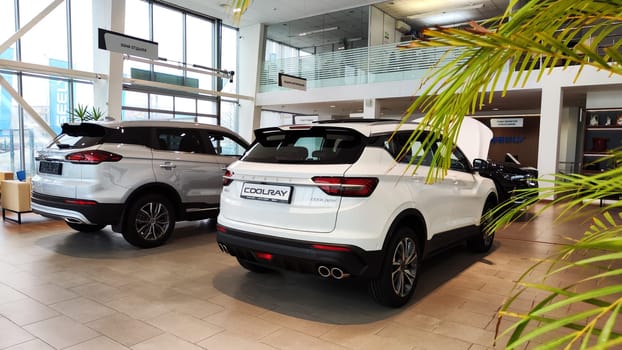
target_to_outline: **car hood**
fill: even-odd
[[[464,117],[458,137],[457,144],[466,156],[472,163],[474,159],[478,158],[483,159],[488,159],[488,154],[491,140],[493,136],[493,131],[484,124],[476,119],[469,117]]]
[[[493,136],[493,131],[484,124],[476,119],[471,117],[464,117],[458,137],[457,144],[458,146],[469,160],[472,164],[474,159],[478,158],[486,160],[488,157],[490,142]],[[415,121],[419,121],[423,118],[421,118]]]

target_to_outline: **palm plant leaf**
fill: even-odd
[[[518,10],[512,10],[518,1],[512,0],[505,14],[480,24],[474,23],[468,29],[436,28],[422,32],[426,39],[411,42],[404,48],[445,47],[455,51],[455,59],[442,61],[425,79],[418,97],[404,114],[404,121],[417,111],[424,113],[417,137],[428,127],[435,136],[444,135],[445,151],[451,150],[464,115],[471,114],[493,100],[493,91],[501,89],[504,94],[510,87],[523,86],[533,79],[540,80],[556,67],[579,66],[575,80],[587,65],[614,75],[622,74],[622,56],[619,51],[622,44],[620,40],[604,45],[610,34],[622,26],[622,0],[603,1],[547,0],[525,2]],[[539,206],[536,215],[555,206],[563,208],[559,218],[570,219],[595,214],[589,229],[581,240],[571,243],[560,252],[535,264],[520,277],[510,297],[500,310],[500,318],[517,318],[516,323],[500,334],[509,336],[507,348],[515,348],[542,338],[545,334],[566,329],[566,333],[551,340],[539,341],[541,348],[580,347],[604,348],[622,343],[622,336],[614,330],[622,302],[620,282],[622,253],[621,227],[607,211],[601,215],[587,210],[591,201],[622,193],[622,168],[615,168],[592,176],[577,174],[556,174],[554,178],[540,179],[540,189],[517,191],[518,201],[525,200],[521,206],[514,207],[509,203],[503,204],[490,214],[495,218],[488,228],[496,230],[515,220],[521,211],[544,199],[550,200]],[[590,269],[592,275],[563,287],[557,287],[547,281],[572,269]],[[514,304],[528,290],[535,290],[547,295],[527,312],[512,311]],[[440,169],[434,169],[427,174],[429,183],[445,173],[448,163],[432,163]],[[535,282],[528,282],[539,268],[548,264],[547,272]],[[561,316],[571,306],[581,305],[583,311]],[[621,204],[617,202],[607,206],[605,210],[616,210]],[[614,160],[621,159],[622,153],[618,151],[609,157]],[[602,288],[589,288],[596,281],[603,284]],[[446,154],[440,154],[442,160],[448,158]]]
[[[454,59],[443,62],[427,76],[418,97],[404,114],[404,120],[409,119],[415,111],[424,111],[421,129],[415,132],[420,135],[425,127],[445,135],[445,154],[439,154],[444,160],[455,142],[460,124],[464,115],[473,113],[485,103],[493,101],[493,91],[502,87],[503,95],[509,87],[526,84],[537,69],[537,81],[558,66],[579,65],[577,78],[585,65],[616,74],[622,74],[622,56],[618,51],[621,44],[620,39],[601,52],[597,48],[605,46],[605,40],[611,40],[608,35],[622,25],[622,0],[603,1],[565,0],[530,1],[515,11],[510,11],[519,1],[512,0],[505,14],[480,24],[472,23],[470,28],[435,28],[422,31],[426,39],[413,41],[403,46],[405,49],[424,47],[442,47],[459,52]],[[442,176],[444,171],[433,170],[428,175],[428,180],[433,181],[433,177]],[[436,164],[446,170],[448,162]]]

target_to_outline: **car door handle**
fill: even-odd
[[[161,168],[169,170],[177,167],[175,166],[177,165],[170,163],[172,162],[166,162],[163,164],[158,165],[161,167],[159,168]]]

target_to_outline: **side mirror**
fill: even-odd
[[[473,160],[473,168],[475,171],[479,171],[486,170],[489,168],[489,162],[483,159],[477,158]]]

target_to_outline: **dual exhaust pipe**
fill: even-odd
[[[318,274],[322,277],[325,278],[331,277],[335,279],[341,279],[346,278],[350,276],[350,274],[345,272],[341,269],[337,267],[329,267],[324,265],[320,265],[317,269]]]
[[[350,276],[350,274],[345,272],[341,269],[337,267],[331,267],[323,265],[319,265],[317,269],[317,273],[324,278],[328,278],[330,277],[338,280],[346,278]],[[230,254],[228,247],[224,244],[218,242],[218,246],[221,251],[225,253]]]
[[[218,246],[221,251],[225,253],[230,254],[228,248],[225,244],[219,243],[218,242]]]

